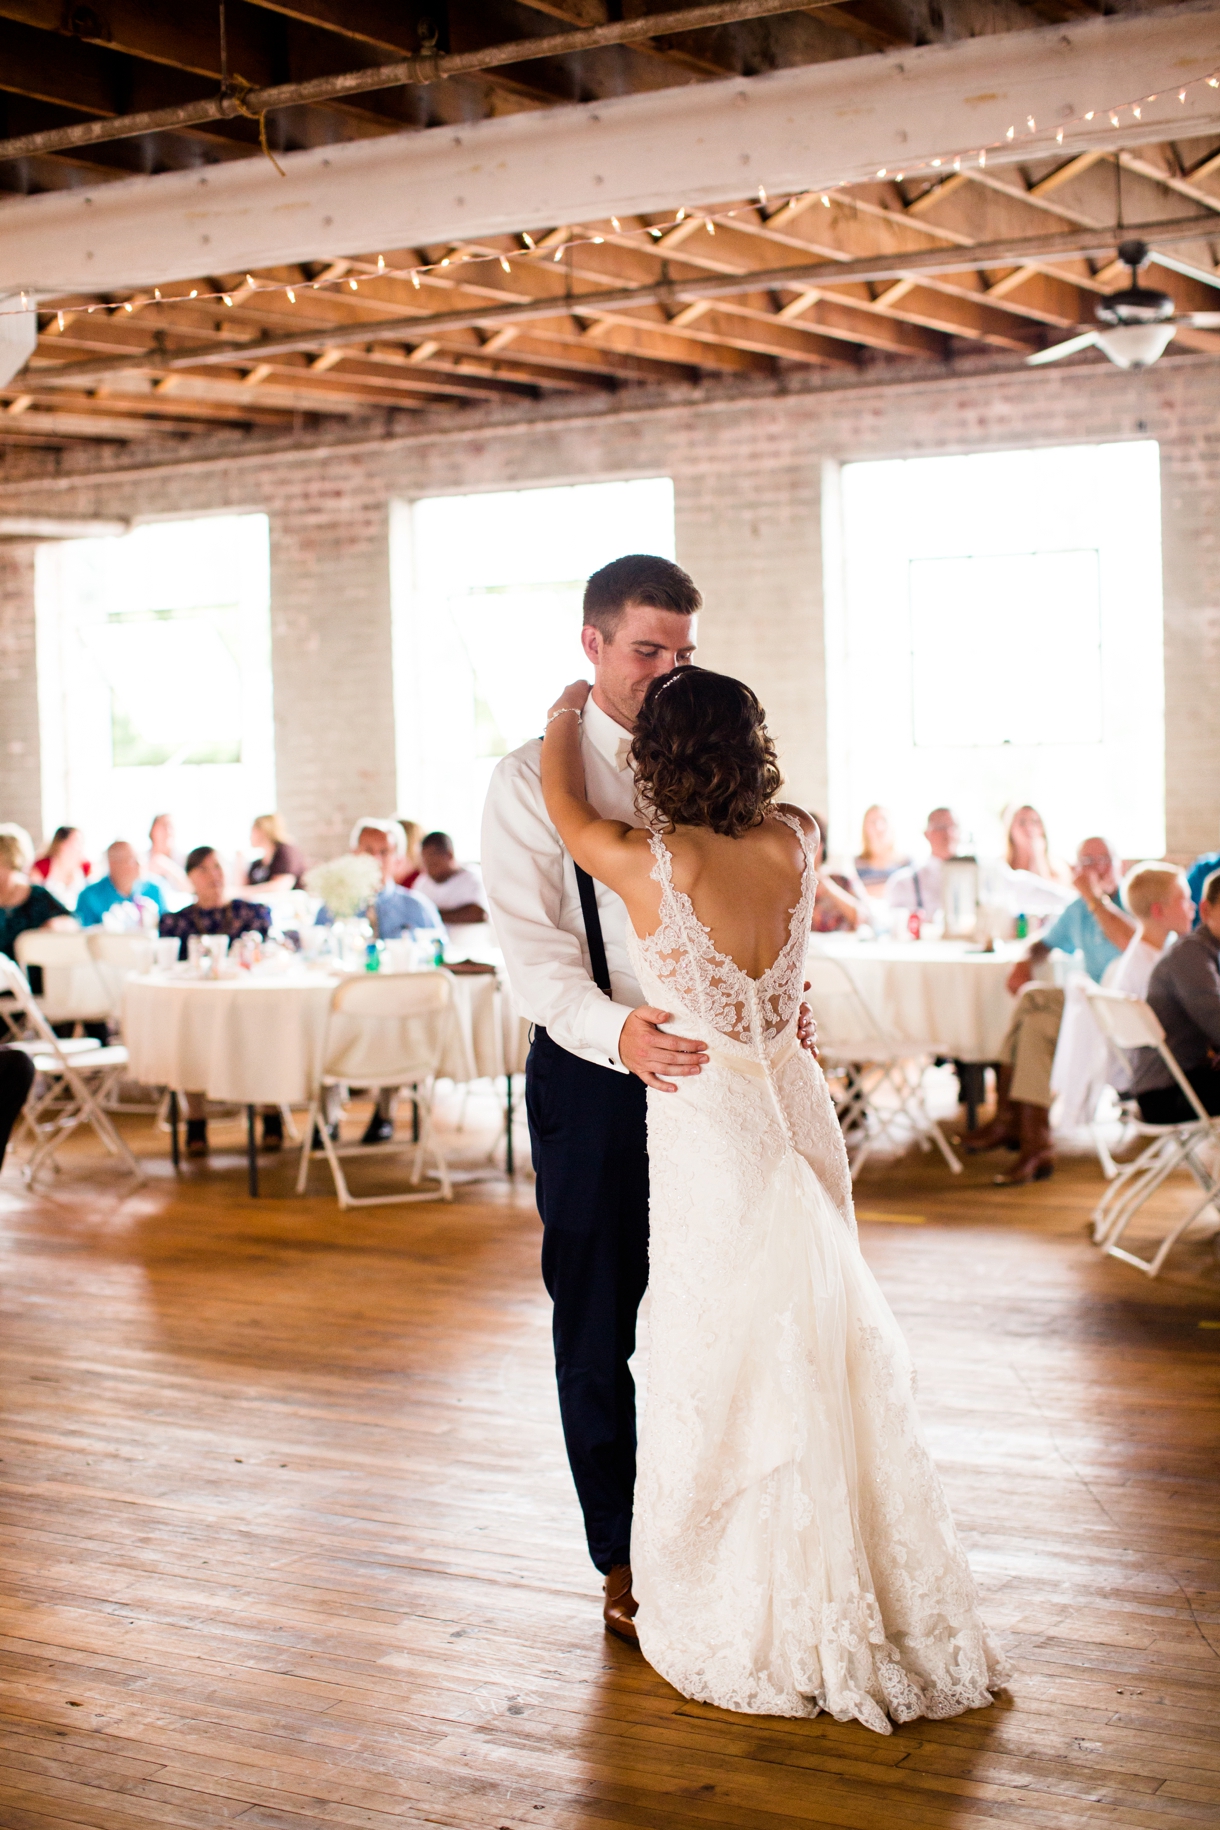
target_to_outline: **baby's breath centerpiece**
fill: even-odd
[[[365,853],[348,853],[316,866],[309,870],[305,878],[306,889],[323,903],[335,921],[348,920],[362,913],[375,898],[382,884],[382,871],[377,859]]]

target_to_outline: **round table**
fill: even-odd
[[[813,936],[810,949],[832,956],[842,963],[885,1033],[897,1042],[932,1046],[938,1054],[955,1063],[971,1129],[983,1096],[983,1064],[996,1060],[1015,1002],[1006,987],[1013,965],[1027,950],[1023,944],[998,945],[990,954],[965,941],[875,941],[848,935],[822,934]]]
[[[247,1106],[251,1143],[255,1106],[303,1104],[313,1097],[321,1073],[332,995],[344,977],[329,971],[294,971],[272,975],[255,970],[213,980],[197,978],[177,970],[132,975],[123,990],[122,1031],[133,1077],[146,1084],[203,1093],[209,1099]],[[453,976],[455,1023],[438,1076],[460,1082],[500,1075],[518,1066],[514,1044],[518,1025],[509,994],[496,973]],[[251,1148],[251,1189],[257,1191],[256,1159]]]

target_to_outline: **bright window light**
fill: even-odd
[[[46,543],[37,559],[38,655],[45,823],[48,830],[65,820],[81,826],[95,856],[116,835],[143,847],[152,815],[165,810],[174,815],[180,846],[210,842],[229,854],[247,845],[251,817],[275,806],[269,623],[268,522],[262,514],[147,524],[122,537]]]
[[[566,682],[591,675],[579,643],[582,595],[587,576],[614,557],[638,551],[674,557],[673,490],[668,478],[426,499],[397,505],[392,525],[395,684],[400,814],[452,833],[459,856],[477,858],[483,801],[497,760],[542,730],[545,710]]]
[[[827,578],[832,850],[857,851],[862,813],[874,800],[891,808],[905,849],[919,853],[928,810],[943,803],[954,806],[976,851],[997,855],[1005,806],[1029,801],[1042,811],[1054,853],[1069,858],[1083,836],[1109,834],[1125,856],[1158,856],[1164,847],[1164,739],[1159,450],[1152,440],[966,456],[847,464],[839,471],[840,516]]]

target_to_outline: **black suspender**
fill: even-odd
[[[607,996],[611,996],[611,984],[602,929],[593,880],[582,868],[574,864],[589,952],[593,978],[599,989]]]

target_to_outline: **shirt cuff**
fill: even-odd
[[[592,1045],[604,1052],[609,1060],[620,1065],[619,1044],[622,1028],[635,1007],[615,1003],[601,996],[591,1001],[584,1014],[584,1028]]]

